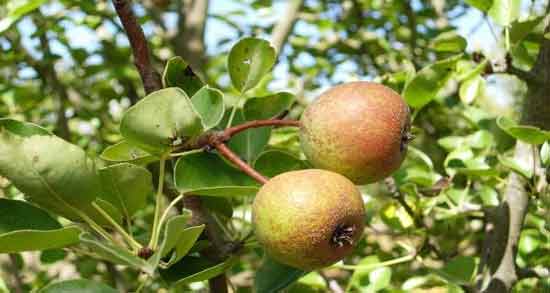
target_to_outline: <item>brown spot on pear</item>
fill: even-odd
[[[341,175],[330,171],[315,169],[308,169],[283,173],[271,179],[260,189],[253,203],[253,221],[257,239],[270,257],[281,263],[304,270],[313,270],[328,266],[340,260],[351,253],[361,236],[364,228],[364,219],[365,213],[363,200],[357,187],[348,179]]]
[[[371,183],[385,178],[399,168],[406,154],[407,144],[411,138],[410,131],[410,115],[408,106],[401,96],[389,88],[380,84],[369,82],[351,82],[336,86],[323,93],[320,97],[307,107],[301,118],[302,125],[300,135],[302,149],[308,159],[315,168],[330,170],[342,174],[358,185]]]

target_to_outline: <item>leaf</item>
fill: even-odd
[[[78,236],[81,232],[77,226],[63,227],[45,211],[24,201],[4,199],[0,198],[0,253],[10,253],[24,251],[42,250],[65,247],[79,242]]]
[[[256,292],[263,292],[267,293],[278,292],[291,284],[306,274],[307,272],[282,264],[277,262],[266,255],[260,268],[257,270],[255,278],[254,287]]]
[[[191,193],[199,195],[222,196],[239,196],[254,195],[258,189],[258,184],[245,174],[229,165],[217,155],[204,152],[202,153],[196,153],[181,157],[177,162],[174,171],[174,181],[178,190],[183,193]]]
[[[76,279],[72,280],[69,280],[57,282],[50,284],[38,291],[40,293],[117,293],[118,291],[106,285],[106,284],[95,281],[83,279]]]
[[[125,140],[123,140],[118,143],[114,145],[108,147],[104,150],[100,156],[101,159],[112,162],[130,162],[134,164],[145,165],[158,160],[158,158],[151,155],[145,151],[129,143]]]
[[[530,254],[534,252],[544,243],[545,239],[538,230],[534,229],[526,229],[521,232],[521,234],[518,246],[519,248],[519,252],[524,255]]]
[[[502,26],[509,26],[513,22],[518,19],[520,14],[521,8],[521,0],[493,0],[493,5],[488,11],[488,15],[498,24]]]
[[[167,255],[174,247],[177,243],[180,235],[189,220],[191,216],[190,212],[186,211],[185,210],[184,214],[172,217],[166,223],[164,230],[164,236],[159,247],[157,251],[148,261],[153,267],[157,266],[161,258]]]
[[[222,92],[214,88],[211,88],[207,86],[204,86],[192,96],[191,101],[193,105],[201,117],[204,129],[207,130],[214,127],[219,124],[223,116],[225,109],[224,101]]]
[[[377,268],[373,267],[371,268],[357,268],[353,273],[350,280],[352,286],[358,289],[368,286],[369,282],[370,282],[369,278],[369,274]],[[378,257],[374,255],[368,256],[363,258],[356,266],[367,266],[372,265],[380,263],[380,261]]]
[[[447,31],[449,32],[444,32],[440,34],[434,39],[431,42],[430,47],[434,49],[435,51],[440,52],[447,52],[458,53],[462,52],[466,49],[467,45],[467,41],[461,36],[454,31]]]
[[[289,108],[292,104],[295,98],[293,94],[285,92],[282,92],[271,95],[251,98],[246,101],[243,107],[244,116],[246,120],[252,120],[269,119],[277,116]]]
[[[9,29],[11,25],[15,23],[22,17],[36,9],[47,1],[45,0],[22,0],[18,1],[8,1],[6,6],[7,10],[7,14],[0,20],[0,34],[4,32]]]
[[[195,74],[190,66],[183,58],[179,56],[171,57],[167,62],[162,76],[165,87],[178,87],[182,89],[188,96],[192,96],[204,86],[204,84],[200,78]]]
[[[484,12],[488,11],[492,6],[494,0],[465,0],[466,3]]]
[[[159,90],[148,95],[126,111],[122,119],[120,127],[120,131],[127,141],[152,154],[164,154],[170,150],[174,142],[178,139],[185,141],[200,134],[204,131],[200,117],[184,90],[174,87]]]
[[[10,132],[8,128],[0,128],[0,174],[10,180],[19,190],[23,192],[28,200],[46,209],[72,220],[80,219],[79,213],[83,212],[94,218],[101,218],[90,204],[100,192],[100,181],[93,162],[82,149],[52,135],[29,135],[38,126],[33,126],[24,131]],[[20,132],[23,136],[18,135]]]
[[[232,84],[239,92],[243,93],[257,85],[258,83],[265,74],[270,71],[275,62],[276,56],[275,50],[268,41],[250,37],[239,40],[231,49],[228,56],[228,69]]]
[[[420,108],[426,105],[436,97],[438,93],[445,85],[454,72],[458,61],[463,56],[460,54],[438,62],[423,68],[416,75],[406,86],[403,94],[404,98],[409,105],[415,108]]]
[[[104,243],[98,240],[89,233],[82,233],[80,236],[81,245],[89,249],[91,254],[95,254],[95,257],[117,264],[125,265],[144,272],[150,275],[154,275],[154,268],[148,262],[129,252],[127,250],[109,243]]]
[[[311,272],[302,277],[288,288],[288,293],[319,292],[327,292],[327,285],[324,278],[320,274],[316,272]]]
[[[254,163],[254,168],[260,173],[265,176],[269,177],[273,177],[282,173],[295,170],[306,169],[307,165],[305,161],[303,161],[296,157],[286,152],[277,150],[269,150],[260,154]]]
[[[515,21],[511,24],[510,31],[510,40],[513,44],[517,44],[530,34],[545,17],[537,17],[532,19],[521,22]]]
[[[499,205],[499,199],[498,194],[496,190],[489,186],[484,185],[479,189],[478,193],[482,201],[484,206],[491,206],[495,207]]]
[[[481,76],[476,76],[472,78],[465,80],[461,85],[459,91],[459,96],[461,100],[464,104],[471,104],[477,97],[481,96],[484,90],[485,81]]]
[[[41,251],[40,256],[40,263],[43,264],[52,264],[59,261],[64,260],[68,253],[64,250],[59,248],[54,248],[56,249],[49,249]]]
[[[501,164],[506,167],[519,174],[525,178],[528,179],[532,178],[533,174],[533,167],[529,165],[529,163],[525,161],[519,161],[514,159],[514,158],[502,156],[499,156],[498,158]]]
[[[466,285],[471,284],[472,281],[477,272],[478,259],[470,256],[459,256],[448,262],[442,269],[438,270],[434,270],[434,272],[450,282],[461,285]]]
[[[271,127],[263,127],[259,128],[253,128],[243,131],[232,137],[228,144],[231,149],[243,159],[248,162],[253,162],[260,153],[262,152],[269,141],[271,132]],[[243,123],[247,121],[244,117],[243,111],[238,111],[235,116],[233,121],[235,126]]]
[[[210,279],[223,273],[230,268],[238,261],[238,257],[232,257],[221,263],[215,263],[202,257],[190,256],[186,256],[179,262],[173,265],[169,269],[159,271],[162,278],[173,286],[178,286],[194,282],[202,281]]]
[[[389,286],[391,278],[392,272],[391,268],[387,267],[380,267],[382,268],[378,268],[373,271],[369,273],[369,281],[370,283],[368,287],[372,289],[374,292],[379,291]]]
[[[151,173],[146,168],[127,163],[122,163],[103,168],[99,170],[103,191],[99,197],[114,205],[128,220],[137,211],[145,207],[147,197],[153,194],[154,190]]]
[[[29,137],[33,135],[53,135],[49,131],[35,124],[17,120],[8,118],[0,118],[0,128],[4,128],[8,131],[19,136],[24,137]]]
[[[465,136],[450,136],[444,137],[438,140],[437,143],[447,150],[453,150],[459,148],[468,147],[476,149],[483,149],[491,147],[495,144],[495,139],[492,133],[486,130],[479,130],[472,134]]]
[[[541,161],[544,166],[546,166],[550,165],[550,145],[547,140],[542,146],[540,152]]]
[[[518,125],[512,120],[508,118],[504,117],[499,117],[497,120],[497,125],[503,130],[511,136],[526,143],[538,145],[543,144],[546,140],[550,140],[550,131],[544,131],[537,127],[533,126],[522,125]]]
[[[190,252],[191,249],[197,241],[203,231],[205,227],[203,224],[199,226],[195,226],[184,229],[181,234],[175,247],[175,250],[172,256],[167,265],[171,265],[179,261]]]

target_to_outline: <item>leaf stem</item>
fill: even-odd
[[[98,224],[84,213],[78,209],[74,208],[73,211],[77,213],[79,217],[83,219],[93,230],[99,234],[104,238],[109,241],[113,243],[117,243],[116,242],[109,233],[105,230]]]
[[[160,165],[158,185],[155,208],[154,219],[151,238],[149,246],[153,251],[156,250],[158,244],[160,229],[160,216],[162,200],[164,180],[165,174],[165,167],[166,159],[164,155],[160,159]]]
[[[177,153],[171,153],[170,156],[173,157],[178,157],[192,154],[197,153],[203,152],[205,150],[201,149],[193,149],[195,150],[191,150]]]
[[[235,105],[232,109],[232,110],[229,117],[228,122],[226,126],[226,128],[230,128],[234,119],[235,113],[236,115],[237,105]],[[240,102],[240,97],[239,100]]]
[[[122,235],[133,250],[135,252],[142,248],[141,244],[139,243],[122,228],[115,220],[98,205],[94,202],[93,201],[92,205],[113,227],[114,229]]]
[[[159,221],[159,226],[160,228],[166,219],[171,208],[179,201],[184,198],[184,194],[180,194],[180,195],[173,199],[166,208],[163,213]]]
[[[349,270],[355,270],[359,269],[364,270],[369,270],[393,265],[406,262],[411,261],[416,257],[416,253],[411,253],[411,254],[401,257],[387,261],[373,264],[363,265],[348,265],[336,264],[331,267]]]

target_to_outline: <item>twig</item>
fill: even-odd
[[[389,177],[384,180],[384,181],[389,191],[393,196],[403,207],[409,215],[413,220],[415,224],[416,227],[422,227],[424,226],[422,222],[417,216],[413,209],[412,208],[406,201],[403,194],[399,191],[396,185],[395,179],[393,177]]]
[[[114,7],[125,30],[132,48],[135,66],[138,70],[144,86],[146,93],[150,93],[161,88],[162,84],[159,75],[153,68],[151,61],[148,45],[143,31],[138,23],[135,15],[132,10],[130,2],[126,0],[113,0]]]
[[[223,143],[219,143],[214,146],[218,151],[221,155],[236,165],[240,169],[248,175],[260,183],[264,184],[269,180],[259,173],[253,168],[248,164],[241,159]]]
[[[257,120],[251,121],[235,126],[225,129],[223,135],[224,139],[228,139],[237,134],[241,132],[251,128],[255,128],[267,126],[289,126],[300,127],[301,123],[296,120],[287,120],[272,119],[268,120]]]
[[[295,23],[298,18],[298,14],[303,3],[303,0],[293,0],[289,1],[288,5],[283,17],[279,19],[281,20],[274,26],[271,36],[272,43],[275,48],[277,53],[280,55],[282,49],[288,37],[292,31]]]
[[[9,256],[11,269],[13,277],[14,283],[14,291],[17,293],[23,293],[23,284],[24,286],[19,270],[17,263],[17,259],[16,254],[10,252]]]

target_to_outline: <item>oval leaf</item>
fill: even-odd
[[[239,92],[243,93],[257,85],[258,83],[265,74],[270,71],[276,60],[276,54],[275,50],[268,41],[250,37],[242,39],[235,44],[229,52],[228,61],[228,70],[233,85]]]
[[[73,280],[70,280],[53,283],[45,287],[38,291],[40,293],[117,293],[118,291],[110,287],[105,284],[99,282],[83,279],[77,279]]]
[[[99,197],[112,204],[128,219],[137,211],[145,207],[147,197],[153,194],[154,190],[151,173],[146,169],[142,167],[127,163],[123,163],[106,167],[99,170],[103,191]]]
[[[160,270],[160,274],[162,278],[173,286],[177,286],[210,279],[223,273],[231,267],[235,263],[238,261],[238,257],[232,257],[221,263],[215,263],[205,258],[192,256],[188,256],[183,258],[183,259],[166,270]]]
[[[206,130],[214,127],[220,122],[223,117],[225,109],[225,106],[222,92],[216,89],[205,86],[198,91],[192,96],[191,100],[195,108],[199,114],[202,120],[204,129]]]
[[[0,253],[10,253],[24,251],[43,250],[63,247],[77,243],[79,241],[78,237],[81,232],[76,226],[63,228],[60,224],[45,211],[26,202],[17,200],[0,199]]]
[[[199,115],[185,92],[179,88],[172,87],[163,89],[152,93],[127,110],[122,119],[120,127],[121,134],[126,138],[128,142],[137,146],[153,154],[164,154],[170,150],[174,142],[178,139],[186,140],[190,138],[198,135],[204,130]]]
[[[438,93],[445,85],[455,70],[457,62],[463,55],[458,55],[438,62],[428,66],[419,71],[417,74],[406,86],[403,94],[404,98],[409,105],[416,108],[420,108],[426,105],[436,97]]]
[[[440,34],[432,41],[430,46],[436,51],[441,52],[447,52],[458,53],[462,52],[466,49],[467,45],[467,41],[461,36],[454,31],[445,32]]]
[[[204,152],[202,153],[197,153],[184,156],[179,159],[176,164],[174,174],[174,182],[179,191],[185,193],[191,193],[199,195],[222,196],[237,196],[252,195],[256,193],[258,189],[258,184],[245,174],[229,165],[217,155]]]
[[[503,130],[511,136],[517,139],[525,142],[531,144],[539,145],[550,139],[550,131],[544,131],[537,127],[533,126],[522,125],[518,125],[512,120],[508,118],[504,117],[499,117],[497,120],[497,125]]]
[[[261,266],[256,273],[255,281],[254,285],[256,292],[267,292],[265,293],[279,292],[306,274],[307,272],[279,263],[275,261],[267,256],[264,256],[264,260]]]
[[[129,143],[125,139],[116,144],[108,147],[104,150],[100,156],[101,159],[112,162],[131,162],[134,164],[146,165],[147,164],[159,160],[145,151]]]
[[[165,87],[178,87],[185,91],[188,96],[192,96],[200,89],[205,85],[200,78],[194,73],[192,69],[189,65],[184,59],[179,56],[175,56],[168,60],[163,73],[163,81]]]
[[[296,157],[288,153],[282,151],[274,150],[269,150],[264,152],[258,157],[254,163],[254,168],[259,172],[265,176],[269,177],[273,177],[282,173],[294,170],[304,169],[308,167],[305,161],[303,161]]]
[[[275,117],[283,112],[289,108],[292,104],[295,98],[291,93],[284,92],[280,92],[275,94],[261,97],[257,97],[248,99],[245,103],[243,108],[244,116],[247,120],[251,120],[268,119]]]

